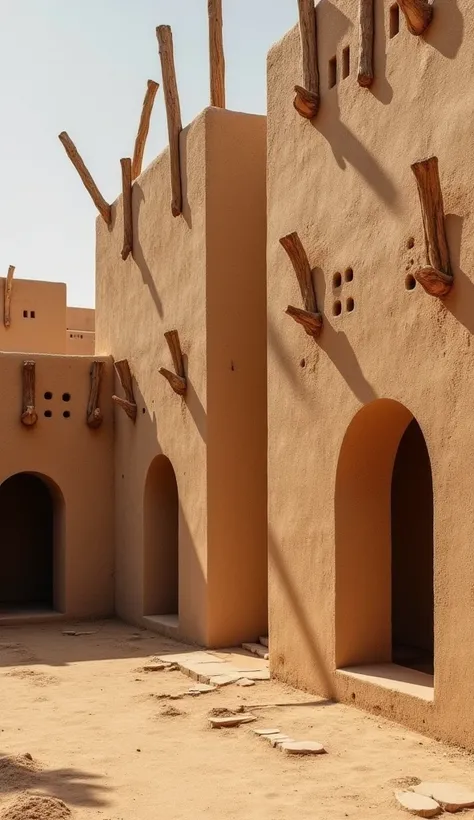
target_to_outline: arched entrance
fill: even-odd
[[[52,609],[54,605],[55,545],[57,531],[56,506],[52,490],[46,481],[38,475],[30,473],[20,473],[12,476],[0,485],[0,611],[6,611],[30,609]]]
[[[178,524],[179,506],[178,489],[174,470],[170,460],[165,455],[158,455],[151,463],[145,483],[144,502],[144,615],[174,615],[178,613],[178,549],[179,531]]]
[[[430,460],[423,433],[410,411],[395,400],[381,399],[367,405],[355,416],[346,433],[338,462],[335,503],[336,549],[336,665],[340,667],[391,662],[432,674],[434,618],[433,587],[433,493]]]

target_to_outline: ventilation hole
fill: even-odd
[[[344,275],[345,281],[346,282],[352,282],[354,278],[354,273],[352,268],[347,268]]]
[[[53,396],[52,392],[48,391],[44,393],[44,397],[46,400],[50,400],[54,397]]]
[[[63,417],[66,418],[70,418],[70,411],[67,410],[63,412]]]
[[[47,418],[51,418],[52,416],[52,412],[51,410],[47,410],[44,412],[44,416]]]
[[[409,274],[405,279],[405,288],[408,290],[413,290],[416,286],[416,280],[412,274]]]
[[[342,310],[342,305],[340,300],[336,300],[333,305],[333,309],[332,311],[334,316],[338,316],[341,314]]]
[[[23,318],[28,318],[28,312],[27,310],[23,310]]]
[[[407,249],[412,249],[415,245],[415,239],[412,237],[410,237],[407,242]]]
[[[346,309],[348,312],[352,312],[354,309],[354,299],[351,297],[349,297],[346,301]]]
[[[342,278],[341,273],[337,272],[336,272],[333,277],[333,287],[337,289],[341,287],[342,282]]]
[[[351,695],[352,700],[355,700],[356,698],[355,692],[352,692]]]
[[[348,46],[343,49],[342,56],[342,75],[343,79],[349,77],[350,73],[350,47]]]
[[[306,366],[306,362],[304,358],[300,360],[300,367],[303,368]]]
[[[142,414],[145,414],[146,412],[146,408],[142,408]]]
[[[69,402],[71,398],[71,396],[70,394],[66,392],[67,393],[63,393],[62,398],[63,401],[65,402]]]
[[[35,317],[35,311],[31,311],[30,314],[30,318],[34,319]]]
[[[337,80],[337,59],[335,55],[334,57],[329,60],[328,69],[328,87],[329,89],[333,88],[336,84]]]
[[[390,8],[390,39],[394,38],[399,32],[400,28],[400,21],[399,8],[398,3],[394,3]]]

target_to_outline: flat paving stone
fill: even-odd
[[[268,658],[268,649],[260,644],[254,643],[243,643],[242,648],[252,653],[265,660],[269,659]]]
[[[260,729],[254,729],[253,732],[258,736],[280,735],[282,734],[280,729],[274,728],[266,728]]]
[[[198,684],[198,685],[190,687],[187,692],[191,695],[199,695],[215,691],[217,687],[209,684]]]
[[[251,680],[258,681],[265,681],[270,680],[270,671],[267,669],[263,670],[246,671],[245,676]]]
[[[443,809],[451,813],[474,806],[474,790],[468,788],[462,785],[450,782],[431,782],[425,781],[414,787],[415,792],[420,795],[424,795],[431,798],[441,805]]]
[[[216,717],[212,717],[208,719],[212,728],[227,728],[236,727],[242,724],[248,723],[257,720],[255,716],[243,713],[234,716]]]
[[[395,793],[395,797],[399,805],[404,809],[417,816],[425,818],[430,818],[439,815],[442,811],[438,803],[431,798],[427,796],[415,793],[411,791],[401,791]]]
[[[292,738],[284,734],[274,735],[267,736],[268,741],[269,741],[271,746],[281,748],[283,744],[293,742]]]
[[[255,681],[250,679],[246,677],[244,677],[236,681],[237,685],[243,687],[255,686]]]
[[[292,741],[290,742],[286,742],[282,744],[281,748],[286,754],[293,755],[313,755],[324,754],[326,750],[322,744],[314,741]]]
[[[210,684],[218,687],[225,686],[232,684],[237,682],[241,676],[238,674],[231,675],[227,674],[219,674],[211,677],[209,681]]]
[[[268,648],[269,644],[269,641],[268,636],[259,637],[259,641],[263,646]]]

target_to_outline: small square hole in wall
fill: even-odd
[[[354,299],[351,297],[349,297],[346,301],[346,308],[347,312],[352,312],[354,309]]]
[[[35,317],[35,311],[30,311],[30,318],[34,319]]]
[[[335,55],[334,57],[329,60],[328,69],[328,87],[329,89],[333,88],[336,84],[337,80],[337,59]]]
[[[332,312],[334,316],[338,316],[341,315],[342,309],[342,304],[340,300],[336,300],[333,305],[333,307]]]
[[[47,418],[51,418],[52,416],[52,412],[51,410],[47,410],[44,412],[44,416]]]
[[[349,77],[350,73],[350,47],[346,46],[343,50],[342,55],[342,75],[343,79]]]
[[[400,11],[398,3],[394,3],[390,8],[389,34],[391,39],[395,37],[399,33],[400,27]]]
[[[23,310],[23,318],[28,318],[28,312],[27,310]]]

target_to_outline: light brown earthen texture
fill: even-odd
[[[474,627],[474,612],[471,601],[474,437],[470,409],[474,400],[474,360],[472,354],[474,245],[471,240],[474,168],[467,159],[473,152],[471,76],[474,68],[472,42],[474,31],[468,0],[438,0],[432,24],[421,38],[412,37],[401,19],[399,34],[389,38],[390,3],[375,3],[374,82],[369,93],[357,87],[358,3],[354,0],[334,4],[323,0],[318,6],[321,105],[316,121],[303,122],[291,105],[294,76],[300,69],[299,31],[296,26],[270,52],[268,62],[268,225],[269,579],[272,672],[282,680],[377,711],[417,729],[473,748],[474,716],[468,706],[474,694],[474,682],[467,653]],[[385,680],[379,668],[352,675],[337,671],[338,666],[390,663],[390,489],[396,450],[413,416],[421,427],[431,462],[434,496],[434,618],[435,678],[414,676],[419,683]],[[443,301],[430,298],[418,284],[408,291],[404,283],[425,261],[423,228],[412,162],[431,156],[438,156],[454,285]],[[311,265],[324,324],[319,340],[313,341],[283,315],[288,303],[298,304],[298,284],[288,276],[288,264],[278,239],[298,230]],[[408,482],[406,500],[417,517],[417,488]],[[350,47],[350,75],[342,79],[342,51]],[[330,89],[330,61],[337,56],[337,84]],[[402,673],[384,667],[387,679]],[[417,548],[413,549],[413,567],[417,567]],[[342,285],[334,284],[334,275],[341,275]]]
[[[122,237],[122,199],[113,204],[113,227],[110,231],[101,218],[97,223],[97,350],[130,362],[138,413],[135,426],[119,408],[115,414],[115,472],[116,605],[119,615],[138,624],[144,616],[176,614],[179,609],[179,633],[208,646],[236,644],[266,633],[267,609],[266,510],[265,247],[265,118],[209,108],[179,136],[184,213],[174,220],[169,207],[169,153],[165,150],[134,183],[132,196],[134,248],[126,263],[120,259]],[[178,328],[187,379],[186,397],[180,398],[158,372],[159,366],[170,364],[170,352],[163,333]],[[179,566],[174,565],[176,529],[179,533]],[[179,577],[179,594],[172,595]]]

